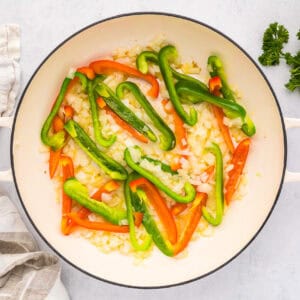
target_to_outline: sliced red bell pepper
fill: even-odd
[[[82,219],[78,214],[73,212],[74,213],[68,213],[67,216],[71,221],[77,225],[88,229],[106,231],[111,232],[124,233],[128,233],[129,231],[129,226],[126,225],[122,226],[116,225],[106,222],[94,222],[87,220]]]
[[[56,151],[55,151],[50,148],[49,155],[50,153],[49,160],[49,173],[51,180],[55,174],[56,171],[59,164],[60,157],[62,152],[62,148]]]
[[[93,80],[95,77],[95,73],[93,69],[89,67],[81,67],[77,69],[77,72],[84,74],[88,79]]]
[[[74,114],[74,110],[72,106],[68,105],[65,105],[64,107],[64,111],[65,119],[67,119],[67,120],[71,118],[73,118]]]
[[[197,193],[195,200],[193,202],[191,207],[189,211],[189,215],[187,223],[183,232],[182,233],[178,242],[174,247],[174,254],[176,255],[181,252],[186,248],[192,237],[192,236],[198,225],[202,215],[202,207],[206,205],[207,195],[206,193]]]
[[[130,188],[134,193],[139,188],[143,189],[151,203],[158,215],[158,216],[166,230],[168,238],[172,244],[175,244],[177,240],[177,229],[175,221],[173,216],[165,201],[155,186],[145,178],[142,177],[132,181],[129,184]]]
[[[212,105],[213,112],[215,116],[220,130],[224,140],[230,152],[233,153],[234,151],[234,147],[230,133],[228,126],[224,124],[224,113],[222,109],[214,105]],[[216,76],[209,79],[209,87],[210,93],[211,93],[216,96],[220,96],[221,94],[220,90],[222,87],[222,82],[220,78],[221,77]]]
[[[157,80],[153,75],[149,74],[144,74],[139,71],[136,69],[120,63],[115,61],[107,60],[100,60],[92,62],[89,66],[89,67],[93,69],[96,74],[108,74],[114,71],[116,71],[124,73],[128,75],[143,79],[152,85],[151,89],[148,92],[149,96],[154,97],[152,98],[157,98],[157,97],[159,93],[159,84]]]
[[[62,214],[61,227],[62,233],[66,235],[69,234],[72,227],[72,225],[68,217],[67,218],[67,214],[71,212],[72,206],[72,199],[65,194],[63,188],[62,190]],[[69,178],[74,176],[74,168],[72,159],[70,157],[63,155],[65,156],[61,156],[60,161],[61,167],[62,165],[63,177],[63,183]]]
[[[233,164],[233,169],[228,173],[229,177],[227,182],[225,186],[225,196],[226,204],[229,205],[233,195],[236,190],[238,183],[239,180],[242,173],[248,156],[251,141],[248,137],[239,143],[233,154],[231,164]]]

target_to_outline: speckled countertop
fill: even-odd
[[[0,0],[0,23],[14,22],[21,26],[22,34],[22,52],[21,56],[22,78],[21,88],[23,90],[32,73],[49,52],[68,36],[91,23],[118,14],[139,11],[157,11],[181,14],[201,21],[223,32],[243,47],[256,60],[260,52],[262,33],[269,23],[276,21],[285,25],[293,37],[300,28],[300,0],[225,0],[219,1],[171,0],[97,0],[89,1],[75,0],[71,1],[47,0],[42,1],[34,0]],[[96,280],[80,272],[62,261],[62,279],[66,286],[72,299],[162,299],[299,299],[300,291],[300,222],[299,214],[300,208],[300,185],[296,183],[284,184],[277,206],[263,230],[254,241],[244,252],[228,265],[210,276],[186,285],[167,289],[155,290],[141,290],[118,287]],[[300,117],[300,92],[290,93],[282,86],[288,80],[288,70],[284,64],[271,69],[263,69],[275,91],[284,115],[291,117]],[[300,147],[299,130],[293,129],[288,131],[288,168],[293,171],[300,170]],[[51,251],[39,237],[26,218],[20,206],[13,184],[0,183],[0,189],[10,196],[18,206],[24,220],[42,248]],[[0,170],[9,167],[9,132],[0,128]],[[299,48],[300,42],[292,37],[287,49],[294,52]]]

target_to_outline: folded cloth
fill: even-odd
[[[60,265],[57,257],[49,253],[40,250],[23,223],[15,207],[8,197],[2,196],[0,191],[0,300],[6,299],[9,300],[22,299],[26,300],[53,299],[57,299],[62,300],[69,299],[65,289],[60,280]],[[18,25],[5,25],[0,27],[0,116],[8,116],[12,113],[19,86],[20,74],[18,61],[20,56],[20,31]]]
[[[20,30],[18,25],[12,24],[8,24],[0,26],[0,116],[9,116],[13,110],[17,94],[19,89],[20,75],[20,68],[19,64],[20,54]]]

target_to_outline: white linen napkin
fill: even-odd
[[[57,299],[62,300],[69,299],[68,295],[60,279],[60,268],[59,260],[55,255],[39,250],[37,245],[23,223],[15,207],[8,197],[2,196],[0,191],[0,299],[15,300],[15,299],[34,300],[46,299],[51,300]],[[18,25],[10,24],[0,26],[0,118],[4,116],[9,116],[13,110],[17,94],[19,89],[20,75],[20,68],[18,63],[20,56],[20,30]]]

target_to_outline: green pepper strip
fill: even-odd
[[[156,128],[160,131],[161,135],[159,136],[160,142],[160,148],[166,151],[171,150],[175,147],[176,143],[175,135],[172,131],[162,119],[151,105],[147,99],[136,84],[132,82],[127,81],[121,83],[117,86],[116,93],[118,98],[121,99],[124,97],[124,90],[130,91],[138,102],[143,108]]]
[[[129,190],[128,197],[128,201],[131,201],[131,203],[136,212],[140,212],[143,213],[143,218],[142,222],[147,232],[150,236],[158,248],[161,252],[168,256],[173,256],[174,252],[171,245],[168,240],[165,239],[159,229],[155,221],[149,208],[149,201],[144,191],[138,188],[136,192],[132,192],[129,186],[130,182],[140,177],[137,173],[131,173],[128,178],[125,184]]]
[[[88,97],[90,105],[90,108],[92,119],[94,130],[94,134],[96,142],[100,145],[104,147],[110,147],[116,140],[116,135],[112,135],[107,138],[104,137],[102,133],[101,126],[99,118],[98,105],[97,105],[95,97],[93,88],[94,84],[91,80],[88,83]]]
[[[184,82],[178,82],[176,85],[176,89],[178,94],[183,96],[190,101],[195,104],[195,103],[199,103],[199,101],[205,101],[227,110],[234,114],[237,117],[241,117],[243,120],[246,115],[246,112],[244,108],[240,105],[238,103],[229,101],[223,98],[218,97],[210,94],[199,89],[196,90],[188,84]]]
[[[188,182],[186,182],[184,186],[185,194],[184,196],[176,193],[165,185],[164,183],[150,172],[142,167],[132,159],[132,157],[128,148],[126,148],[124,152],[124,158],[129,167],[131,168],[144,177],[153,183],[157,188],[161,190],[167,195],[176,201],[182,203],[188,203],[194,200],[196,193],[195,188]],[[140,147],[136,146],[134,148],[140,150]]]
[[[150,140],[155,142],[157,139],[150,127],[141,120],[126,106],[122,102],[107,85],[103,83],[99,83],[96,87],[95,90],[98,95],[101,96],[110,109],[115,112],[118,116]]]
[[[216,199],[216,216],[214,217],[209,213],[206,207],[202,207],[203,216],[210,224],[214,226],[218,226],[222,221],[223,215],[224,200],[223,183],[223,159],[221,151],[218,145],[212,142],[212,146],[207,150],[209,151],[214,154],[214,155],[216,159],[216,171],[215,180],[216,184],[215,189],[216,189],[215,193]]]
[[[153,51],[142,51],[138,56],[136,62],[137,69],[141,72],[145,74],[147,74],[149,70],[149,61],[158,65],[158,53]],[[208,88],[205,83],[202,82],[191,76],[181,73],[170,67],[173,75],[175,79],[188,82],[197,88],[199,88],[203,90],[208,92]]]
[[[176,48],[173,46],[169,45],[164,47],[159,51],[158,58],[160,70],[162,75],[170,97],[170,99],[176,111],[181,118],[184,122],[191,126],[197,123],[197,113],[195,109],[191,108],[189,114],[185,111],[181,103],[178,95],[176,90],[172,74],[172,70],[169,64],[169,60],[175,60],[178,54]]]
[[[98,149],[96,145],[90,138],[86,133],[80,126],[78,123],[73,120],[69,120],[64,127],[66,130],[74,140],[89,157],[102,169],[112,178],[118,180],[125,180],[127,177],[127,171],[123,166],[113,159]]]
[[[230,88],[228,84],[224,68],[222,62],[219,57],[215,56],[210,56],[208,59],[208,65],[210,68],[210,73],[211,77],[217,76],[220,77],[222,84],[221,91],[223,95],[224,98],[234,102],[236,101],[233,91]],[[255,134],[256,130],[255,126],[249,115],[246,115],[243,120],[242,131],[248,136],[252,136]],[[226,115],[230,118],[235,117],[235,115],[231,115],[230,111],[224,111]]]
[[[140,245],[137,239],[135,229],[134,219],[133,215],[132,198],[137,196],[131,192],[129,185],[129,183],[134,179],[135,179],[134,173],[131,173],[128,177],[124,184],[124,194],[127,211],[127,216],[129,228],[130,240],[132,245],[135,250],[140,251],[144,251],[148,250],[152,243],[152,239],[150,235],[147,235],[142,243]],[[136,210],[137,207],[135,205],[135,211],[139,211],[141,210]]]
[[[51,147],[54,151],[55,151],[63,147],[66,141],[66,135],[64,131],[63,130],[56,133],[51,136],[49,136],[49,132],[51,128],[53,120],[57,114],[61,105],[63,101],[69,84],[71,80],[70,78],[65,78],[62,84],[60,91],[52,109],[46,120],[43,125],[41,132],[41,139],[44,144]]]
[[[171,169],[173,168],[169,167],[171,166],[164,163],[157,159],[155,159],[151,157],[145,155],[140,158],[143,159],[144,159],[150,162],[151,163],[152,163],[156,166],[158,166],[159,165],[162,171],[167,172],[165,173],[169,173],[173,175],[179,174],[178,173],[178,172]]]
[[[79,182],[76,178],[70,178],[65,181],[63,188],[66,194],[81,205],[93,212],[100,215],[108,221],[114,224],[121,225],[123,220],[126,220],[126,210],[111,207],[102,202],[93,199],[89,197],[88,191],[86,187]]]
[[[80,81],[81,85],[83,91],[86,91],[87,87],[88,80],[86,76],[83,74],[79,72],[75,72],[74,75],[74,77],[78,77]]]

